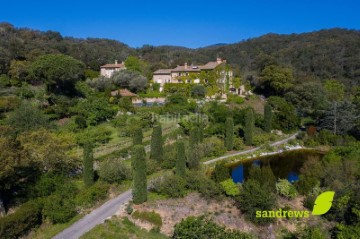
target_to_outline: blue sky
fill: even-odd
[[[220,43],[233,43],[241,40],[259,36],[268,33],[296,33],[307,32],[326,28],[339,27],[353,29],[360,29],[360,1],[356,0],[328,1],[305,0],[299,1],[284,0],[260,1],[220,1],[181,0],[155,1],[121,1],[115,0],[99,1],[67,1],[37,1],[1,1],[0,22],[9,22],[18,27],[28,27],[33,29],[58,31],[65,36],[71,36],[84,38],[89,37],[97,37],[115,39],[134,47],[139,47],[144,44],[159,45],[176,45],[194,48]]]

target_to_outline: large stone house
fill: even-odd
[[[107,64],[100,67],[100,75],[109,78],[113,75],[114,72],[126,69],[124,62],[123,62],[120,64],[119,65],[117,60],[115,60],[115,64]]]
[[[153,83],[160,83],[160,91],[164,90],[164,85],[167,83],[192,83],[196,84],[201,83],[200,74],[203,72],[213,71],[217,70],[218,74],[217,84],[224,86],[227,82],[231,88],[233,76],[232,70],[228,67],[226,67],[226,60],[222,60],[221,58],[217,58],[217,60],[213,62],[209,62],[204,65],[189,65],[186,63],[182,66],[178,66],[172,69],[159,69],[153,73]],[[203,83],[207,83],[205,78]]]

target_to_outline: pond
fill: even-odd
[[[299,150],[287,151],[277,154],[270,155],[266,156],[261,156],[254,158],[249,159],[229,165],[231,172],[231,177],[235,183],[242,183],[248,177],[249,171],[252,165],[257,165],[261,166],[270,165],[271,168],[276,178],[286,179],[290,182],[294,182],[298,180],[299,175],[299,171],[303,164],[306,160],[311,158],[315,158],[319,160],[323,157],[324,153],[317,151],[309,149],[301,149]]]

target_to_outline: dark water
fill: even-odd
[[[247,160],[243,162],[237,163],[230,165],[232,178],[235,183],[242,182],[248,177],[249,171],[252,165],[264,166],[269,164],[276,178],[286,179],[290,182],[294,182],[298,180],[299,175],[299,171],[303,164],[307,159],[315,157],[316,159],[320,160],[323,155],[323,153],[317,151],[304,149],[289,151],[273,155],[263,156],[256,158]]]

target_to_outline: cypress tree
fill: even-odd
[[[197,144],[193,145],[190,145],[189,147],[188,164],[188,168],[191,169],[199,169],[200,163],[200,157],[199,148]]]
[[[197,137],[199,141],[199,143],[202,143],[203,141],[204,135],[203,130],[203,126],[201,123],[197,129],[198,137]]]
[[[270,133],[272,129],[272,108],[270,104],[268,103],[266,103],[264,107],[264,128],[265,132]]]
[[[87,187],[91,186],[94,182],[94,178],[93,159],[93,145],[90,143],[86,143],[83,147],[83,177],[85,186]]]
[[[133,139],[133,145],[138,145],[142,144],[143,138],[143,133],[141,128],[137,128],[134,132]]]
[[[176,147],[177,151],[176,158],[177,156],[176,162],[176,166],[175,171],[178,176],[184,177],[185,175],[186,164],[185,149],[185,145],[183,141],[178,141]]]
[[[136,145],[133,147],[132,154],[132,167],[134,175],[133,180],[133,190],[132,188],[133,202],[136,204],[140,204],[146,201],[147,199],[147,190],[146,169],[146,155],[144,147],[141,145]]]
[[[151,147],[150,158],[159,161],[157,162],[161,162],[163,159],[163,146],[162,133],[162,129],[160,125],[156,126],[153,129],[151,140]]]
[[[197,145],[199,143],[200,139],[199,129],[198,127],[195,127],[191,128],[191,129],[189,133],[189,141],[190,145]]]
[[[234,127],[233,118],[229,117],[227,119],[226,117],[225,128],[225,146],[227,149],[229,151],[233,149],[233,145],[234,131]]]
[[[253,138],[254,124],[254,120],[253,109],[248,109],[245,116],[245,125],[244,132],[245,144],[249,146],[253,144]]]

